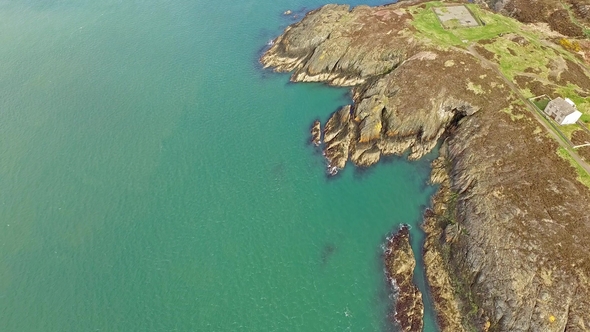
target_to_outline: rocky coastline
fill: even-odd
[[[432,150],[448,127],[462,118],[473,114],[480,109],[471,100],[467,100],[461,95],[470,94],[466,86],[456,91],[446,90],[438,91],[438,95],[430,96],[428,87],[432,82],[430,77],[419,73],[422,69],[416,68],[422,61],[427,67],[435,60],[444,62],[455,57],[452,53],[441,54],[425,50],[416,42],[408,42],[408,36],[400,34],[409,15],[402,11],[384,11],[381,21],[374,21],[374,9],[366,6],[359,6],[352,9],[345,5],[328,5],[311,12],[300,22],[286,29],[284,33],[276,39],[271,48],[261,58],[262,64],[280,72],[294,71],[290,80],[297,82],[325,82],[332,85],[353,86],[353,105],[346,105],[332,115],[325,125],[324,136],[328,172],[332,174],[343,168],[348,160],[359,166],[368,167],[378,162],[383,155],[401,155],[410,149],[409,159],[414,160],[420,158]],[[441,71],[438,80],[456,80],[453,65],[447,65],[448,70]],[[364,25],[360,28],[339,24],[345,17],[354,17]],[[383,45],[360,37],[366,34],[381,34],[386,36],[374,37],[383,40]],[[402,101],[414,97],[414,105],[410,107]],[[384,30],[383,23],[389,30]]]
[[[431,185],[438,185],[438,189],[432,199],[431,208],[427,209],[424,214],[422,228],[426,234],[423,252],[425,271],[434,305],[440,330],[444,332],[476,330],[487,331],[487,323],[477,324],[462,313],[461,306],[469,301],[460,301],[458,294],[468,299],[470,294],[464,291],[460,294],[454,291],[458,285],[453,283],[449,268],[449,244],[457,240],[459,225],[450,221],[456,219],[453,199],[447,167],[447,145],[443,144],[440,150],[440,156],[433,161],[430,181]],[[479,329],[474,325],[479,325]]]
[[[441,331],[590,331],[590,242],[585,240],[590,234],[590,189],[579,181],[575,169],[556,153],[560,145],[543,130],[522,96],[535,88],[554,94],[563,93],[566,84],[579,96],[590,96],[590,74],[581,56],[572,55],[536,26],[525,25],[472,5],[488,24],[481,37],[465,32],[441,31],[431,17],[431,7],[441,4],[418,1],[410,1],[380,7],[327,5],[309,13],[299,22],[287,28],[262,57],[262,65],[281,72],[293,72],[291,80],[297,82],[319,82],[352,88],[353,103],[336,111],[324,125],[322,144],[319,122],[312,127],[313,140],[323,148],[329,174],[335,174],[350,161],[356,166],[369,167],[386,155],[407,155],[409,159],[421,158],[443,140],[440,156],[433,163],[431,183],[439,186],[431,207],[425,212],[423,227],[427,236],[423,251],[426,272]],[[396,315],[403,328],[417,324],[418,304],[401,306]],[[390,277],[405,286],[408,280],[409,265],[387,258],[388,273],[395,271],[405,277]],[[390,251],[394,258],[407,252],[404,241],[397,241]],[[408,286],[403,294],[410,294],[410,299],[398,297],[399,303],[417,303],[415,292]]]

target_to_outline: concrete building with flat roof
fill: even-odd
[[[577,110],[574,102],[567,98],[564,99],[559,97],[550,101],[545,108],[544,112],[554,120],[561,125],[574,124],[578,121],[582,114],[581,112]]]

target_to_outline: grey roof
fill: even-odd
[[[559,114],[566,116],[575,112],[576,108],[560,97],[559,97],[550,101],[547,107],[554,107]]]

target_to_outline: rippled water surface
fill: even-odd
[[[322,155],[307,144],[309,126],[316,117],[325,121],[331,112],[350,101],[346,91],[315,84],[288,84],[288,76],[262,70],[256,61],[265,44],[294,20],[281,14],[286,10],[310,10],[324,3],[317,0],[260,1],[118,0],[0,0],[0,323],[3,331],[388,331],[387,315],[389,301],[380,254],[385,235],[402,223],[416,224],[434,189],[425,185],[429,169],[429,160],[410,163],[396,157],[362,173],[349,167],[336,179],[326,180]],[[416,249],[419,245],[419,231],[414,227]]]

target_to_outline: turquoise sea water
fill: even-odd
[[[322,155],[307,144],[309,124],[316,118],[325,121],[331,112],[350,101],[346,91],[315,84],[289,84],[288,76],[262,70],[256,61],[264,45],[293,21],[281,14],[286,10],[313,9],[325,3],[317,0],[260,1],[146,0],[0,0],[0,331],[382,331],[391,329],[385,314],[391,305],[380,255],[385,236],[402,222],[416,225],[434,189],[425,185],[429,170],[429,159],[411,163],[397,157],[361,173],[348,167],[337,179],[326,180]],[[419,251],[421,233],[413,227],[414,247]],[[430,311],[425,331],[434,331]],[[356,1],[352,3],[380,4],[384,1]]]

